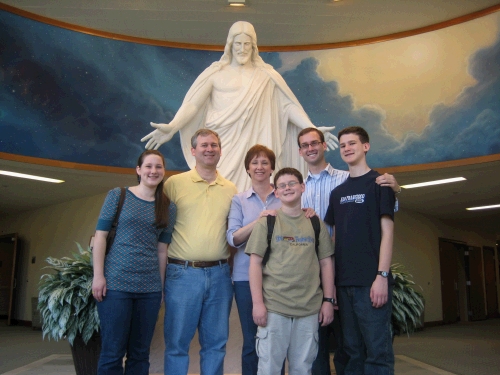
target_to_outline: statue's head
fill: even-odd
[[[253,25],[248,22],[244,21],[238,21],[233,24],[230,29],[228,35],[223,55],[221,61],[225,63],[231,63],[233,56],[233,46],[235,38],[240,35],[244,35],[248,36],[251,40],[252,47],[251,56],[251,61],[255,64],[259,64],[263,61],[260,57],[258,52],[257,41],[257,36]]]

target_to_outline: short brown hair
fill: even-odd
[[[250,162],[256,157],[261,155],[267,157],[269,160],[271,165],[271,169],[274,170],[275,168],[275,163],[276,157],[274,152],[265,146],[259,144],[252,146],[248,151],[244,160],[245,170],[249,169]]]
[[[276,189],[278,179],[283,176],[286,175],[291,175],[296,176],[298,180],[301,185],[303,182],[303,177],[302,175],[297,169],[293,168],[286,167],[279,170],[276,174],[274,178],[274,185]]]
[[[301,147],[300,144],[300,137],[301,137],[311,132],[316,132],[319,136],[322,143],[326,142],[325,141],[324,134],[318,128],[314,127],[310,127],[306,128],[301,131],[300,132],[297,137],[297,141],[299,148]]]
[[[365,129],[361,127],[357,126],[353,126],[342,129],[338,134],[339,141],[342,135],[350,134],[354,134],[358,135],[359,139],[360,139],[361,143],[369,143],[369,136]]]
[[[206,137],[205,136],[213,135],[217,138],[218,142],[219,148],[221,148],[221,141],[219,136],[218,133],[212,130],[206,128],[202,128],[198,130],[197,130],[193,136],[191,138],[191,144],[192,148],[196,148],[197,144],[197,138],[200,136]]]

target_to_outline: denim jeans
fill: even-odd
[[[180,375],[187,374],[189,365],[189,347],[197,328],[201,347],[200,354],[200,369],[202,375],[223,375],[223,365],[229,331],[229,316],[231,308],[233,292],[228,263],[211,267],[203,268],[194,268],[186,265],[172,264],[167,265],[165,288],[165,313],[164,328],[165,348],[164,367],[165,375]]]
[[[242,331],[243,339],[242,354],[241,358],[242,366],[242,375],[257,375],[258,365],[258,357],[255,348],[256,342],[257,326],[253,320],[253,306],[250,288],[248,281],[235,281],[233,283],[235,299],[237,305],[238,313]],[[283,364],[281,374],[285,375],[285,365]]]
[[[349,358],[345,368],[344,375],[394,375],[394,357],[390,325],[391,325],[392,301],[392,286],[389,285],[388,302],[380,308],[374,308],[370,299],[370,287],[337,287],[337,294],[342,330],[344,338],[344,350]]]
[[[243,341],[241,360],[242,366],[242,375],[256,375],[258,366],[258,357],[255,348],[255,338],[257,331],[257,326],[254,322],[252,313],[253,307],[249,283],[248,281],[235,281],[233,285],[234,287],[234,293],[241,325]]]
[[[97,306],[100,322],[102,346],[98,367],[98,375],[147,375],[149,371],[149,357],[150,347],[160,307],[162,292],[144,293],[134,293],[108,290],[102,302],[97,302]],[[123,367],[123,358],[126,354],[125,373]]]
[[[342,328],[341,324],[341,320],[339,310],[334,310],[334,322],[330,325],[333,326],[333,332],[335,337],[336,347],[334,355],[334,359],[333,361],[335,369],[337,375],[344,375],[345,371],[345,367],[348,361],[348,357],[344,349]]]
[[[343,343],[342,332],[340,324],[340,318],[338,310],[334,310],[334,321],[329,325],[324,327],[320,326],[318,332],[319,336],[318,347],[318,354],[316,359],[313,364],[312,371],[312,375],[331,375],[330,360],[330,339],[332,335],[335,342],[335,350],[334,361],[335,370],[337,375],[344,375],[344,368],[347,361],[346,355],[343,349]]]

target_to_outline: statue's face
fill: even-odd
[[[252,55],[252,41],[251,37],[245,34],[239,34],[234,38],[232,48],[233,61],[235,60],[239,65],[243,65],[247,64],[250,60]]]

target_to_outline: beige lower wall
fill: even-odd
[[[441,320],[441,301],[440,278],[438,240],[439,234],[438,225],[427,218],[419,214],[406,211],[403,209],[396,213],[395,220],[395,233],[393,251],[393,263],[397,262],[403,264],[408,272],[413,275],[415,283],[421,287],[425,300],[425,321],[434,321]]]
[[[57,257],[69,256],[73,253],[78,251],[75,241],[80,243],[84,247],[88,246],[90,237],[94,234],[98,215],[106,194],[76,200],[0,219],[0,234],[18,233],[19,237],[16,299],[13,315],[13,319],[31,321],[31,298],[38,295],[37,288],[41,275],[49,271],[41,269],[47,265],[45,259],[50,256]],[[36,257],[35,264],[31,263],[33,257]]]
[[[37,286],[41,275],[48,271],[41,268],[46,265],[45,260],[48,256],[60,257],[69,256],[77,250],[74,240],[86,246],[94,232],[97,219],[105,194],[76,200],[5,218],[0,219],[0,234],[18,233],[20,240],[17,300],[13,319],[31,321],[31,297],[37,296]],[[480,233],[455,226],[406,210],[402,207],[396,215],[393,261],[404,264],[409,272],[413,274],[415,282],[423,288],[422,292],[426,300],[425,322],[442,321],[438,238],[441,237],[462,241],[475,246],[495,246],[495,235]],[[36,255],[36,263],[32,265],[31,260]]]
[[[439,251],[439,237],[466,243],[471,246],[495,246],[495,233],[480,233],[463,226],[454,225],[410,211],[405,211],[404,207],[396,214],[393,262],[398,262],[404,264],[406,268],[414,277],[415,284],[421,286],[425,301],[425,322],[442,321]]]

